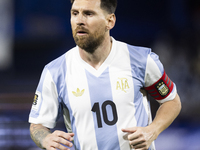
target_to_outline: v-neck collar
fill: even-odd
[[[112,37],[111,36],[112,43],[112,47],[110,52],[108,56],[98,69],[96,69],[82,59],[80,55],[78,46],[75,47],[75,56],[76,58],[85,69],[95,76],[98,77],[107,69],[105,68],[108,68],[112,61],[114,57],[116,49],[116,42],[114,38]]]

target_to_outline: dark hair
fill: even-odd
[[[110,13],[115,13],[115,11],[117,7],[117,0],[101,0],[101,6],[100,7],[105,10],[109,13],[112,14]],[[73,4],[75,0],[70,0],[72,4]]]

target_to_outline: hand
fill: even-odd
[[[127,132],[127,133],[124,137],[124,139],[129,140],[129,142],[132,148],[136,149],[137,150],[148,150],[148,149],[153,141],[155,140],[154,137],[155,137],[154,135],[154,131],[150,130],[147,125],[147,127],[134,127],[130,128],[122,129],[123,132]]]
[[[54,150],[58,149],[63,150],[69,150],[69,148],[65,147],[66,146],[71,147],[74,145],[69,141],[72,141],[73,139],[74,133],[68,133],[61,131],[57,131],[59,130],[55,131],[52,133],[46,136],[43,142],[43,147],[47,149],[48,150]],[[66,145],[64,146],[62,145]]]

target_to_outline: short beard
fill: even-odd
[[[98,31],[93,35],[91,35],[87,37],[83,36],[84,37],[77,37],[75,33],[73,33],[73,37],[76,44],[82,49],[91,54],[93,54],[97,48],[101,45],[105,38],[105,34],[104,36],[105,33],[103,34]]]

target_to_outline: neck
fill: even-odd
[[[97,70],[102,64],[105,61],[109,54],[111,50],[112,44],[111,37],[109,36],[107,37],[106,37],[102,43],[92,54],[87,52],[79,47],[79,52],[82,59],[93,67]]]

